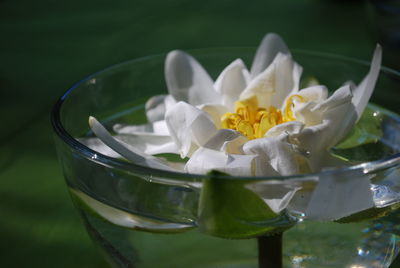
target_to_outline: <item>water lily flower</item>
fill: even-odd
[[[329,96],[327,87],[320,85],[313,85],[300,90],[300,82],[302,67],[294,61],[288,47],[278,35],[271,33],[265,36],[257,50],[250,70],[247,69],[243,61],[238,59],[229,64],[214,81],[198,61],[187,53],[177,50],[169,53],[165,62],[165,77],[169,94],[154,96],[146,102],[146,113],[149,123],[144,125],[114,125],[116,136],[112,136],[92,117],[91,124],[94,133],[106,144],[119,154],[136,163],[159,168],[199,174],[204,174],[212,170],[218,170],[235,176],[270,176],[287,175],[318,171],[325,167],[336,166],[341,162],[329,154],[329,149],[343,139],[360,117],[374,89],[380,67],[381,57],[381,48],[377,46],[372,61],[370,70],[360,84],[346,83]],[[152,156],[162,153],[175,153],[190,159],[183,165],[175,165]]]

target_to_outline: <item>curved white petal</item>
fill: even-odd
[[[306,103],[296,102],[298,103],[294,103],[293,111],[296,118],[296,120],[300,121],[300,122],[304,123],[305,126],[311,126],[316,125],[322,123],[322,115],[318,110],[314,110],[317,105],[317,103],[313,102],[304,102]]]
[[[316,102],[318,103],[327,99],[328,95],[328,89],[323,85],[315,85],[300,90],[297,94],[303,97],[305,101],[309,102],[311,101]]]
[[[321,113],[323,113],[328,110],[334,108],[343,104],[346,103],[352,102],[352,100],[353,96],[349,85],[345,85],[335,91],[329,98],[322,102],[317,105],[314,109],[315,110]]]
[[[141,135],[134,135],[120,134],[113,137],[131,151],[135,148],[141,152],[151,155],[158,154],[169,153],[173,153],[177,154],[178,152],[177,148],[175,144],[169,136],[163,136],[151,135],[147,136]],[[98,138],[83,138],[78,140],[80,142],[88,147],[93,150],[101,153],[110,157],[118,158],[123,157],[108,146]]]
[[[208,104],[204,104],[206,105],[200,105],[196,107],[198,108],[205,112],[210,116],[214,123],[214,124],[217,128],[221,128],[221,117],[226,113],[230,112],[230,111],[226,106],[222,105]]]
[[[201,174],[205,174],[212,170],[217,170],[231,175],[238,176],[253,176],[253,160],[255,156],[251,155],[245,155],[227,154],[223,152],[218,151],[206,148],[199,148],[191,157],[186,164],[185,169],[188,173]]]
[[[86,146],[91,149],[104,155],[115,158],[121,158],[122,156],[108,146],[98,138],[96,137],[92,137],[94,138],[82,138],[78,139],[78,141]]]
[[[239,132],[234,130],[228,129],[219,129],[216,134],[212,137],[210,139],[204,146],[206,148],[219,151],[222,151],[229,154],[243,154],[242,145],[248,141],[248,138],[244,136]]]
[[[315,185],[318,181],[318,177],[312,176],[299,179],[275,180],[269,180],[257,182],[246,185],[246,188],[250,189],[261,197],[264,201],[274,212],[278,213],[285,209],[290,205],[291,209],[294,213],[304,213],[309,200],[309,198],[303,202],[304,197],[304,193],[311,192]],[[306,204],[299,209],[299,203],[304,203]],[[297,194],[300,193],[301,197]]]
[[[303,67],[298,64],[299,63],[294,62],[293,65],[292,77],[293,81],[293,85],[292,92],[298,92],[298,91],[300,88],[300,81],[303,70]]]
[[[184,101],[194,105],[209,103],[221,103],[221,96],[215,91],[212,80],[208,74],[200,64],[193,57],[186,53],[178,50],[170,52],[167,56],[165,64],[165,76],[168,89],[170,94],[178,101]]]
[[[330,135],[327,135],[327,140],[330,140],[330,143],[327,148],[331,147],[338,143],[348,133],[355,123],[357,119],[356,108],[352,102],[352,94],[349,86],[345,85],[337,90],[326,100],[319,104],[315,107],[315,111],[319,111],[322,115],[323,120],[325,120],[329,122]]]
[[[165,113],[168,108],[172,106],[176,103],[175,99],[170,95],[157,95],[152,97],[145,103],[146,116],[149,122],[153,122],[161,120],[164,120]]]
[[[264,137],[277,137],[283,134],[296,134],[300,132],[304,127],[304,125],[302,122],[298,121],[290,121],[275,126],[270,129],[265,133]]]
[[[175,143],[170,136],[154,135],[142,135],[126,134],[122,134],[115,137],[115,138],[123,142],[132,146],[140,151],[150,155],[161,154],[166,153],[170,153],[179,154],[178,149]]]
[[[119,154],[124,157],[128,160],[136,164],[150,167],[155,168],[173,171],[177,171],[172,168],[165,163],[164,163],[159,159],[155,157],[147,155],[133,147],[128,148],[122,143],[114,138],[94,117],[89,117],[89,124],[94,134],[105,144],[111,148]]]
[[[266,176],[287,175],[291,175],[299,173],[299,166],[297,158],[298,154],[292,144],[283,141],[282,138],[258,138],[260,139],[255,139],[248,142],[243,146],[243,150],[245,154],[252,155],[258,155],[257,159],[256,168],[257,176]]]
[[[321,113],[322,121],[321,123],[316,125],[305,127],[300,133],[293,135],[297,141],[302,150],[308,152],[308,156],[307,160],[312,171],[319,171],[327,162],[328,150],[340,141],[345,136],[356,121],[356,115],[355,108],[351,101],[351,94],[349,86],[344,86],[336,91],[330,98],[316,106],[316,110]]]
[[[328,145],[330,145],[329,137],[331,137],[331,131],[329,128],[329,121],[324,121],[320,124],[313,126],[304,128],[299,134],[293,136],[296,141],[299,147],[308,154],[307,158],[307,162],[311,170],[315,172],[321,170],[321,155],[328,153]]]
[[[296,119],[302,122],[307,126],[315,125],[321,123],[322,119],[322,115],[320,111],[314,109],[318,104],[326,100],[328,95],[328,91],[326,87],[321,85],[316,85],[301,90],[296,94],[301,96],[304,100],[303,102],[297,101],[292,104],[294,104],[292,108],[295,115]]]
[[[357,120],[360,118],[370,98],[375,87],[376,82],[379,74],[381,64],[382,54],[382,50],[380,45],[377,45],[376,49],[375,49],[369,72],[360,84],[354,89],[353,94],[354,95],[353,99],[353,103],[356,108]]]
[[[245,99],[253,96],[257,96],[260,107],[267,107],[272,106],[281,108],[285,100],[288,96],[297,92],[298,90],[300,75],[301,77],[302,68],[293,61],[290,55],[287,55],[279,53],[271,64],[265,70],[252,80],[241,94],[239,99]]]
[[[156,122],[140,125],[136,125],[114,124],[113,129],[116,133],[121,134],[147,135],[164,136],[169,136],[169,132],[165,120],[161,120],[163,121],[154,121]]]
[[[290,54],[288,47],[280,36],[274,33],[270,33],[265,35],[260,44],[256,52],[251,68],[251,77],[254,78],[266,69],[271,63],[275,57],[279,53]]]
[[[172,139],[175,142],[182,158],[192,154],[197,147],[202,146],[215,134],[217,130],[210,116],[205,112],[191,105],[184,102],[178,102],[175,106],[171,107],[167,112],[165,117],[167,126]]]
[[[302,67],[292,60],[291,55],[279,54],[278,53],[277,58],[274,62],[276,65],[276,69],[275,73],[276,78],[275,87],[276,93],[272,97],[272,102],[275,107],[283,107],[284,104],[287,97],[298,92],[299,89],[300,79],[302,72]]]
[[[214,84],[216,90],[222,97],[222,104],[229,108],[232,112],[234,109],[234,103],[238,100],[241,93],[246,87],[250,79],[250,75],[245,65],[241,59],[236,59],[222,71]]]
[[[275,65],[271,65],[252,80],[250,82],[241,94],[240,93],[239,100],[251,98],[253,96],[257,96],[259,106],[264,107],[268,107],[272,105],[271,100],[272,96],[275,92]]]

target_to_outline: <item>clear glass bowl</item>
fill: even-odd
[[[58,155],[71,196],[93,241],[100,247],[111,264],[120,267],[257,267],[257,239],[225,239],[220,237],[224,231],[224,223],[216,230],[202,223],[208,220],[202,211],[207,204],[202,204],[202,185],[209,177],[199,175],[176,173],[141,166],[96,152],[81,143],[81,139],[93,136],[88,126],[88,116],[94,116],[110,129],[116,123],[145,124],[144,102],[152,96],[167,93],[164,77],[164,65],[165,55],[158,55],[133,60],[116,65],[88,77],[76,84],[63,95],[54,107],[52,118]],[[354,215],[335,220],[317,221],[307,216],[307,208],[287,208],[274,218],[263,219],[263,215],[248,215],[242,218],[238,213],[235,219],[240,225],[237,238],[244,237],[254,231],[278,228],[287,229],[283,235],[283,255],[284,267],[388,267],[399,251],[400,216],[396,210],[400,201],[400,119],[394,112],[400,112],[398,104],[400,83],[400,73],[383,67],[372,100],[376,105],[369,106],[368,112],[379,130],[379,135],[368,133],[369,127],[360,126],[359,146],[348,149],[336,149],[335,153],[350,157],[354,163],[351,167],[329,170],[314,174],[273,178],[235,178],[216,175],[213,181],[221,183],[267,185],[272,181],[284,187],[300,187],[301,198],[309,201],[319,182],[337,180],[353,187],[363,180],[371,180],[375,208],[359,211]],[[315,77],[333,91],[346,81],[352,80],[358,83],[368,71],[369,63],[339,56],[303,51],[293,51],[294,59],[304,67],[303,77]],[[215,78],[223,68],[235,59],[240,57],[249,65],[255,52],[254,48],[221,48],[194,50],[189,52],[202,63],[211,76]],[[323,199],[326,209],[334,211],[344,189],[333,186],[332,194]],[[351,200],[341,200],[343,206],[352,206]],[[376,139],[373,143],[362,144],[372,136]],[[229,206],[229,200],[223,200],[217,201]],[[379,107],[388,107],[391,112]]]

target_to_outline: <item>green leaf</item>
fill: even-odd
[[[204,180],[199,203],[199,216],[198,223],[200,231],[207,234],[223,238],[238,239],[249,238],[281,232],[292,226],[294,222],[286,215],[275,214],[269,207],[257,194],[246,188],[246,184],[254,181],[245,181],[236,179],[218,178],[221,175],[228,176],[225,174],[217,171],[213,171],[208,174],[209,178]]]
[[[383,133],[381,127],[382,115],[376,107],[369,105],[365,110],[362,115],[360,119],[347,136],[342,142],[334,147],[340,149],[345,149],[350,148],[364,144],[371,143],[375,143],[382,137]]]
[[[380,141],[380,140],[383,135],[383,132],[381,127],[383,115],[380,111],[379,107],[370,104],[365,110],[360,119],[343,141],[330,150],[335,155],[346,160],[354,163],[378,160],[393,153],[393,149]]]
[[[342,149],[338,148],[332,148],[331,151],[333,154],[349,161],[356,163],[360,162],[373,161],[378,160],[393,154],[394,152],[392,148],[383,143],[379,141],[375,143],[369,143],[360,145],[355,147]]]
[[[187,162],[189,158],[185,157],[186,158],[181,158],[181,156],[177,154],[171,153],[161,153],[163,154],[158,154],[154,155],[154,156],[165,159],[166,160],[172,162],[182,163],[186,163]]]

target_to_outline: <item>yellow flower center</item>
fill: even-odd
[[[259,107],[258,104],[258,100],[256,96],[250,98],[235,102],[235,113],[226,113],[221,117],[222,127],[229,129],[237,130],[249,139],[262,138],[268,130],[277,125],[287,122],[296,120],[292,111],[294,98],[304,103],[304,97],[295,94],[291,96],[286,100],[284,114],[281,110],[271,106],[267,108]]]

